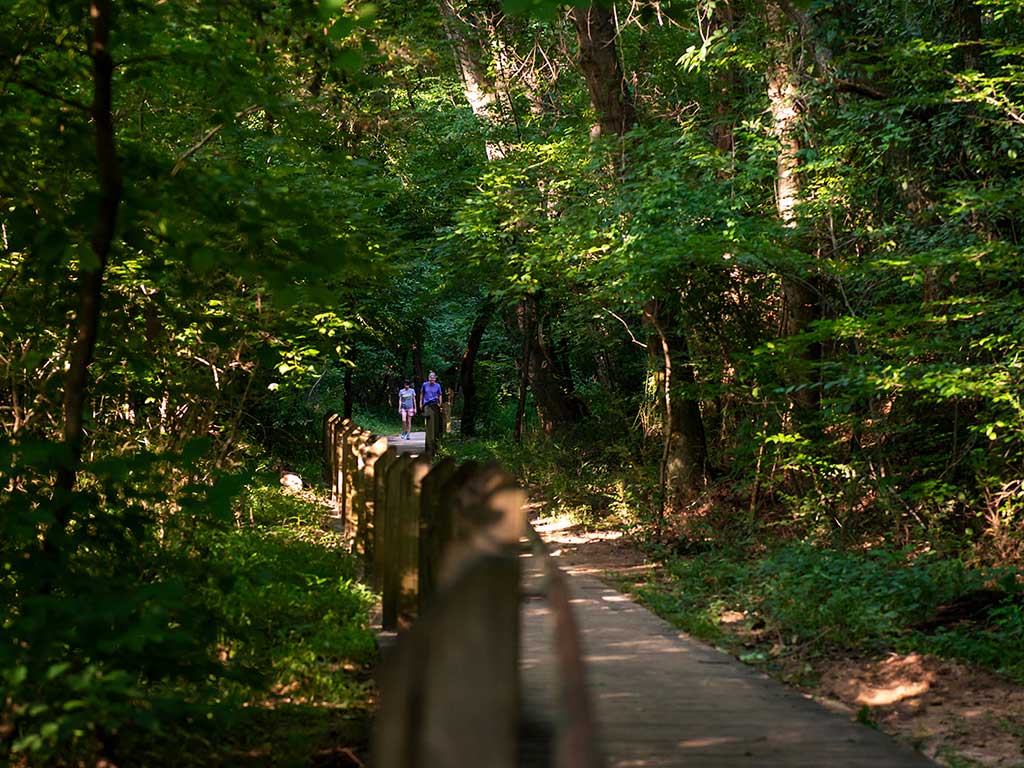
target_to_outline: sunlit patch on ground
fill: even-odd
[[[855,709],[867,707],[866,715],[884,730],[946,765],[964,765],[964,758],[978,765],[1005,768],[1024,764],[1024,688],[992,674],[956,663],[921,654],[892,655],[880,660],[840,659],[817,664],[820,680],[820,694],[836,698]]]

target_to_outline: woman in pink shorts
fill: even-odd
[[[406,380],[403,387],[399,391],[399,411],[402,422],[402,431],[401,435],[402,439],[410,439],[411,425],[412,418],[416,411],[416,392],[411,386],[410,382]]]

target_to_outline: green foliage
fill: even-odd
[[[270,488],[252,488],[239,512],[240,528],[204,514],[178,513],[162,521],[163,541],[137,523],[130,540],[117,550],[115,536],[95,531],[52,579],[48,593],[30,594],[32,570],[5,548],[7,602],[2,619],[6,641],[0,649],[0,669],[8,696],[1,718],[13,736],[5,745],[5,757],[29,756],[32,764],[64,764],[74,756],[130,756],[154,749],[149,764],[171,764],[180,758],[170,747],[180,737],[195,743],[217,762],[245,743],[256,711],[282,701],[317,703],[352,713],[366,707],[367,686],[360,670],[374,658],[375,647],[367,626],[371,596],[354,582],[354,561],[341,554],[339,536],[321,531],[322,508]],[[96,523],[119,528],[125,521],[102,514]],[[323,718],[318,740],[328,740],[329,718]],[[219,504],[211,492],[202,503],[207,510]],[[265,738],[284,741],[288,734],[270,731]]]
[[[981,573],[966,570],[960,561],[921,557],[908,563],[905,553],[883,549],[871,549],[864,553],[824,551],[804,545],[793,545],[775,553],[761,565],[757,578],[764,586],[759,609],[801,640],[819,640],[849,647],[868,647],[877,642],[890,642],[908,626],[924,618],[937,606],[979,585],[983,577]]]
[[[1019,672],[1020,619],[1010,604],[995,609],[974,635],[954,627],[924,638],[907,631],[914,618],[989,577],[979,563],[1018,563],[1024,551],[1022,360],[1022,37],[1017,0],[986,0],[977,30],[962,13],[970,4],[796,2],[800,28],[774,29],[752,2],[641,4],[619,22],[616,52],[639,120],[626,138],[590,139],[591,101],[568,41],[576,31],[550,0],[506,0],[508,15],[475,29],[486,74],[502,90],[484,121],[470,108],[446,23],[429,3],[116,3],[112,41],[115,140],[124,187],[102,290],[99,336],[88,378],[82,467],[64,440],[64,383],[80,308],[79,268],[99,265],[92,246],[98,219],[90,24],[84,5],[16,1],[0,20],[0,127],[6,142],[0,168],[0,496],[2,630],[0,664],[8,689],[0,730],[41,760],[67,746],[66,761],[145,753],[144,740],[194,734],[201,754],[214,754],[209,729],[266,721],[265,702],[287,687],[295,720],[322,698],[343,709],[365,695],[359,679],[327,671],[364,662],[370,650],[362,626],[366,597],[310,509],[269,491],[242,491],[239,466],[313,460],[323,414],[354,404],[358,422],[382,434],[397,431],[394,391],[418,363],[454,388],[469,332],[482,307],[494,307],[476,367],[482,441],[445,443],[453,455],[500,458],[564,512],[636,531],[682,533],[686,548],[760,540],[770,555],[702,554],[698,572],[676,563],[674,580],[701,588],[650,592],[650,598],[696,631],[714,634],[718,612],[735,602],[802,642],[911,643]],[[663,407],[664,357],[648,309],[660,306],[669,361],[688,373],[669,395],[699,405],[709,479],[671,520],[657,520],[667,411]],[[782,150],[765,87],[769,67],[788,59],[798,96],[798,201],[791,221],[781,222],[775,192]],[[553,424],[538,417],[540,386],[531,381],[522,447],[510,446],[523,368],[522,307],[536,307],[534,362],[560,375],[554,396],[582,401],[589,416]],[[811,287],[814,320],[796,328],[784,288]],[[951,559],[909,558],[902,550],[850,553],[877,541],[954,553]],[[56,479],[69,466],[79,471],[71,494]],[[502,158],[487,159],[484,142],[500,142]]]
[[[980,664],[1020,679],[1024,660],[1021,654],[1024,610],[1020,605],[1019,570],[970,569],[960,560],[932,554],[912,555],[905,551],[878,547],[862,551],[837,551],[795,543],[761,554],[721,548],[682,558],[669,556],[665,578],[636,588],[638,596],[659,613],[699,637],[742,651],[720,621],[725,610],[743,613],[748,635],[755,622],[775,644],[758,649],[748,660],[766,661],[779,653],[817,651],[827,654],[831,648],[870,654],[891,650],[929,652]],[[995,582],[1007,588],[1003,602],[997,601],[985,614],[928,632],[916,628],[940,608]]]

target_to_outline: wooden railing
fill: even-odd
[[[336,509],[354,553],[361,557],[367,581],[382,592],[382,629],[402,632],[381,673],[382,705],[376,721],[373,747],[375,768],[490,766],[497,768],[519,766],[521,736],[519,662],[521,581],[520,564],[524,547],[545,560],[544,588],[554,620],[554,647],[550,650],[559,670],[560,713],[552,727],[554,734],[545,764],[567,768],[595,768],[602,764],[594,740],[576,629],[563,577],[543,553],[543,545],[526,520],[526,495],[514,478],[494,463],[466,462],[458,465],[449,458],[432,465],[426,458],[397,453],[388,441],[331,414],[324,422],[324,456]]]

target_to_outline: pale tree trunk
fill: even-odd
[[[796,210],[802,192],[799,174],[800,122],[796,73],[792,61],[794,47],[783,10],[771,2],[766,7],[773,54],[767,77],[767,89],[773,134],[780,144],[776,161],[776,195],[778,216],[785,227],[795,231],[797,227]],[[782,282],[786,321],[784,331],[785,335],[795,335],[805,332],[819,315],[820,300],[816,270],[809,268],[789,271],[784,276]],[[817,387],[809,386],[799,389],[794,395],[794,404],[811,410],[817,406],[819,395]],[[811,366],[820,359],[820,345],[812,343],[805,346],[799,356]]]
[[[475,115],[490,132],[501,124],[501,111],[496,84],[489,71],[493,62],[490,51],[491,43],[482,36],[481,29],[491,29],[492,25],[480,16],[468,20],[460,16],[451,0],[441,0],[441,9],[447,33],[454,47],[465,97]],[[488,161],[504,158],[507,151],[500,141],[490,137],[485,144]]]
[[[76,326],[64,388],[63,413],[64,417],[63,438],[68,453],[66,462],[58,471],[58,487],[69,492],[74,488],[82,455],[84,423],[89,381],[88,370],[94,355],[101,313],[103,278],[115,235],[116,220],[122,193],[122,182],[116,150],[115,133],[112,110],[112,89],[113,63],[110,53],[112,12],[110,0],[94,0],[90,5],[92,36],[89,49],[93,64],[93,90],[92,119],[95,132],[95,150],[99,191],[99,207],[91,241],[93,263],[79,266],[79,301],[76,316]],[[67,519],[57,519],[58,528],[66,524]]]
[[[579,65],[586,82],[592,105],[598,121],[592,130],[592,136],[623,136],[632,126],[636,118],[634,105],[617,54],[615,26],[611,10],[595,3],[586,8],[576,7],[570,11],[579,44]]]
[[[663,417],[663,449],[660,470],[662,493],[659,529],[663,515],[680,513],[706,486],[708,462],[706,436],[699,401],[681,391],[696,382],[686,336],[678,328],[678,318],[673,317],[662,303],[651,299],[644,308],[644,319],[654,332],[651,351],[652,361],[660,367],[661,394]]]

